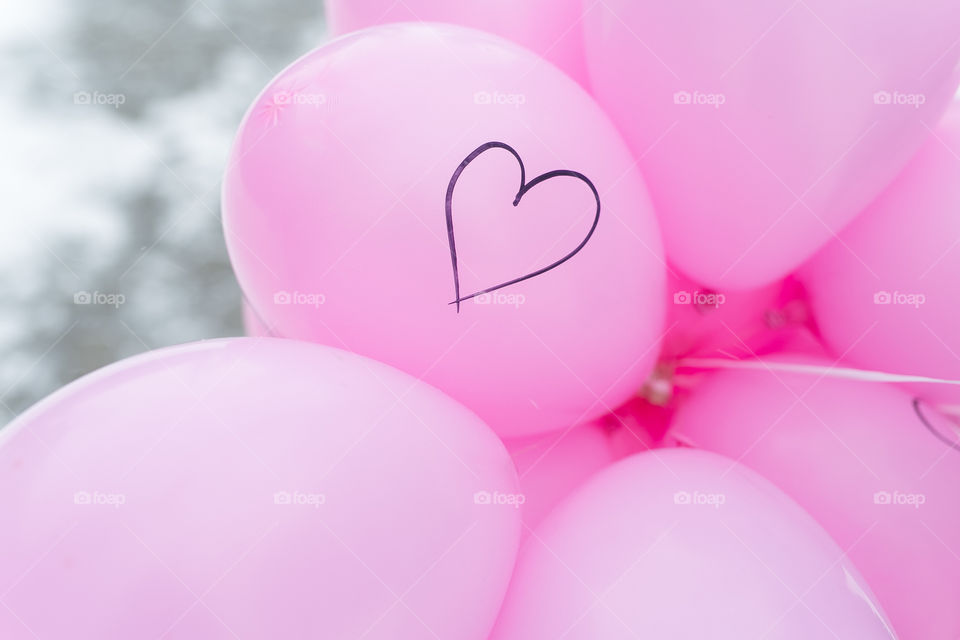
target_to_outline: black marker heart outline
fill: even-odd
[[[951,448],[957,451],[960,451],[960,444],[952,441],[948,438],[939,430],[932,425],[921,410],[921,400],[918,398],[913,398],[913,408],[918,417],[925,427],[939,440]]]
[[[518,152],[506,143],[494,141],[481,144],[463,160],[454,172],[448,184],[445,199],[445,212],[448,241],[453,271],[455,294],[455,300],[447,304],[456,304],[458,314],[461,302],[523,281],[545,273],[561,265],[579,252],[591,238],[599,222],[601,206],[599,193],[591,180],[580,172],[564,169],[549,171],[538,176],[527,182],[524,164]],[[590,189],[596,201],[596,212],[590,229],[581,242],[571,251],[556,261],[544,267],[519,277],[465,296],[460,296],[460,284],[453,221],[452,201],[455,187],[462,173],[471,162],[487,151],[496,148],[505,149],[516,159],[520,167],[520,186],[513,202],[514,207],[518,206],[523,196],[537,185],[550,179],[563,176],[577,179],[585,183]]]

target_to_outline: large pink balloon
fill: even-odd
[[[954,0],[928,0],[919,4],[894,0],[754,0],[665,2],[661,0],[606,0],[587,13],[585,23],[587,59],[593,91],[627,137],[648,180],[664,234],[668,258],[690,277],[717,290],[751,288],[782,278],[822,246],[880,192],[912,154],[950,100],[958,84],[960,5]]]
[[[249,111],[236,140],[224,184],[224,220],[230,254],[241,285],[257,313],[278,335],[330,344],[376,358],[432,383],[475,411],[502,436],[518,437],[587,421],[625,400],[640,386],[654,365],[662,324],[665,270],[655,218],[630,154],[601,110],[577,84],[546,64],[526,73],[533,54],[492,35],[448,25],[399,24],[376,27],[344,37],[303,57],[271,83]],[[492,91],[516,97],[512,105],[487,102]]]
[[[520,529],[519,512],[504,500],[518,491],[515,471],[500,441],[473,414],[428,386],[384,365],[335,349],[276,339],[229,339],[171,348],[121,362],[82,379],[42,402],[4,430],[0,456],[0,595],[0,636],[6,640],[45,638],[181,638],[185,639],[284,638],[486,638],[509,579]]]
[[[614,451],[608,438],[607,430],[597,422],[545,435],[505,441],[505,444],[517,468],[522,498],[523,537],[527,536],[559,502],[595,473],[614,461]]]
[[[395,22],[429,21],[450,23],[480,29],[502,36],[528,48],[554,64],[582,84],[586,85],[586,68],[584,56],[582,15],[584,11],[581,0],[475,0],[402,0],[327,0],[326,7],[331,32],[336,35],[374,25]],[[531,58],[527,63],[531,72],[542,62]]]
[[[801,272],[810,292],[811,301],[823,338],[837,355],[854,365],[888,372],[960,380],[960,228],[960,106],[954,106],[900,176],[837,240],[827,246]],[[920,383],[911,386],[911,390],[930,400],[960,405],[960,387]]]
[[[711,376],[677,412],[671,433],[685,444],[729,455],[765,475],[810,512],[839,543],[872,586],[902,640],[919,640],[960,637],[960,500],[960,439],[956,426],[900,390],[881,383],[824,378],[820,375],[761,371],[726,371]],[[769,359],[827,366],[832,361],[781,357]]]
[[[800,508],[760,476],[719,455],[687,450],[670,450],[638,454],[609,466],[554,510],[522,547],[516,570],[491,640],[610,640],[666,637],[676,640],[775,638],[779,640],[807,640],[818,638],[888,639],[893,637],[866,586],[836,544]]]

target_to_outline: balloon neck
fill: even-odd
[[[663,407],[667,406],[672,399],[674,387],[673,379],[674,375],[674,368],[672,364],[665,362],[660,362],[642,386],[637,395],[641,398],[654,406]]]

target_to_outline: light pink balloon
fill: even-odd
[[[711,376],[678,411],[670,435],[686,444],[731,456],[769,478],[815,517],[841,546],[867,579],[902,640],[923,640],[960,637],[960,500],[960,436],[956,426],[922,403],[915,408],[912,397],[887,384],[826,378],[819,375],[761,371],[725,371]],[[768,359],[829,366],[832,361],[782,356]]]
[[[491,640],[606,640],[654,638],[681,640],[767,638],[782,640],[825,638],[889,639],[893,637],[867,587],[833,541],[805,512],[763,478],[727,459],[706,452],[671,450],[638,454],[607,467],[554,510],[522,547],[516,570]]]
[[[955,105],[893,184],[834,242],[825,247],[801,272],[809,288],[814,313],[823,336],[832,350],[853,365],[887,372],[960,380],[960,289],[957,284],[960,271],[960,107]],[[960,387],[919,383],[910,385],[910,390],[934,402],[960,405]]]
[[[929,0],[920,4],[891,0],[738,0],[720,3],[711,1],[605,0],[585,14],[585,40],[591,87],[632,146],[648,183],[662,226],[669,259],[693,279],[720,291],[757,287],[786,276],[825,243],[878,194],[914,152],[951,99],[958,83],[960,5],[954,0]]]
[[[580,87],[548,65],[527,73],[533,54],[496,36],[449,25],[385,25],[351,34],[306,55],[279,75],[255,101],[240,129],[224,181],[224,221],[230,255],[245,296],[263,320],[281,336],[330,344],[381,360],[435,385],[472,409],[502,436],[518,437],[589,421],[634,394],[652,369],[662,328],[665,270],[655,218],[630,154],[606,116]],[[445,203],[448,190],[461,304],[457,303]],[[516,156],[491,142],[507,144],[522,158],[526,188],[515,207],[522,172]],[[512,106],[486,102],[494,90],[518,97]],[[531,275],[485,295],[470,295]]]
[[[159,351],[118,363],[84,378],[46,399],[4,430],[0,456],[0,595],[0,636],[6,640],[45,638],[148,638],[221,639],[248,638],[487,638],[510,575],[521,526],[518,511],[496,497],[517,493],[516,473],[502,444],[472,413],[430,387],[382,364],[338,350],[291,341],[243,338],[199,343]]]
[[[580,0],[525,0],[521,3],[510,0],[405,0],[328,0],[325,4],[331,33],[337,35],[374,25],[395,22],[444,22],[480,29],[506,38],[526,47],[554,64],[586,87],[586,66],[584,57],[582,16],[584,9]],[[527,63],[531,72],[542,63],[537,59],[530,59]]]
[[[612,462],[614,458],[607,431],[596,422],[562,431],[545,435],[505,441],[505,444],[517,468],[523,500],[522,504],[523,538],[548,514],[553,507],[595,473]]]

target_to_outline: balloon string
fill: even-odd
[[[960,380],[953,380],[914,375],[898,374],[869,370],[864,370],[845,367],[832,367],[797,363],[775,362],[764,360],[731,360],[716,358],[685,358],[677,361],[677,368],[724,369],[744,369],[777,371],[874,382],[905,383],[923,383],[953,385],[960,385]],[[953,408],[960,411],[960,407]]]

